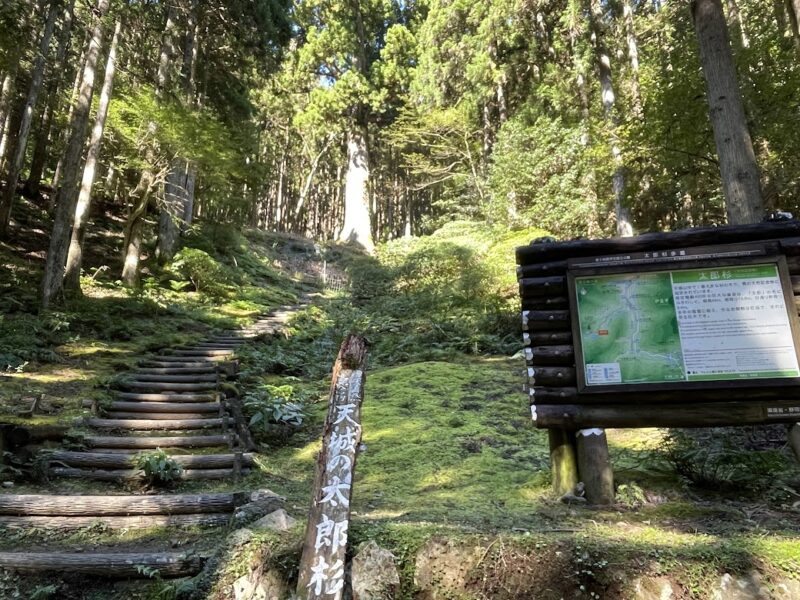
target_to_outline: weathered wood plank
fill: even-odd
[[[169,383],[145,381],[124,380],[117,383],[117,385],[121,390],[128,391],[161,392],[196,392],[211,391],[216,389],[218,384],[215,382],[189,383]]]
[[[122,448],[143,449],[179,447],[186,448],[229,446],[232,442],[232,435],[217,435],[203,436],[190,435],[186,436],[87,436],[82,439],[88,446],[98,448]]]
[[[35,529],[47,529],[70,530],[87,528],[99,524],[112,529],[146,529],[158,527],[167,527],[171,528],[225,526],[229,524],[232,517],[231,513],[211,513],[207,514],[126,516],[92,516],[84,517],[74,516],[70,517],[50,516],[0,516],[0,528],[16,530]]]
[[[109,411],[125,411],[139,413],[153,413],[155,412],[168,414],[173,413],[184,413],[188,411],[195,413],[209,413],[214,414],[219,413],[223,406],[221,402],[208,402],[194,403],[190,402],[182,403],[143,401],[114,401],[105,406]],[[91,407],[94,401],[90,400],[83,400],[81,404],[85,407]]]
[[[363,338],[351,335],[343,342],[334,366],[327,419],[323,431],[322,449],[318,456],[313,494],[300,566],[296,592],[299,600],[341,600],[344,589],[344,568],[346,559],[347,531],[349,526],[353,476],[361,433],[360,417],[365,377],[366,343]]]
[[[156,570],[160,577],[180,577],[199,573],[204,561],[200,556],[180,553],[138,553],[134,554],[86,553],[73,554],[63,553],[40,553],[0,552],[0,568],[9,570],[29,572],[64,572],[85,574],[115,578],[134,578],[147,579],[152,578],[152,569]]]
[[[757,403],[750,401],[695,402],[677,405],[636,403],[599,405],[553,404],[537,404],[532,407],[532,413],[536,426],[540,428],[563,428],[575,430],[595,427],[606,428],[671,427],[707,427],[796,422],[800,413],[800,399],[788,400],[773,400]],[[776,409],[781,412],[770,413],[768,409]]]
[[[656,251],[716,244],[739,243],[797,237],[800,233],[800,222],[794,220],[788,221],[730,226],[696,228],[672,232],[644,234],[636,237],[570,241],[554,243],[539,243],[517,248],[516,253],[517,263],[521,265],[562,260],[579,257],[610,255],[620,253],[642,251]],[[796,246],[786,246],[787,255],[796,247],[800,254],[800,245]]]
[[[220,396],[217,392],[201,394],[193,393],[152,393],[130,392],[115,392],[115,397],[121,400],[156,402],[185,403],[206,402],[215,402],[219,401]]]
[[[538,346],[528,347],[524,349],[525,360],[532,366],[535,364],[540,365],[545,365],[574,366],[574,347],[571,345],[554,345],[550,346]]]
[[[215,513],[232,512],[236,507],[249,501],[249,495],[245,493],[211,493],[207,494],[112,495],[63,495],[0,494],[0,515],[31,516],[116,516]]]
[[[522,312],[522,331],[529,331],[565,330],[570,328],[570,312],[566,310],[535,311],[531,310],[526,310]]]
[[[47,456],[48,463],[52,466],[61,465],[65,466],[110,469],[124,469],[136,467],[138,457],[134,455],[111,453],[95,453],[68,451],[54,451]],[[227,454],[171,455],[171,459],[182,467],[190,469],[205,469],[232,468],[236,460],[236,454]],[[241,466],[249,467],[254,465],[254,456],[250,453],[243,453],[240,457]]]
[[[107,469],[60,467],[51,467],[48,472],[51,476],[78,479],[114,482],[135,481],[143,479],[144,475],[142,471],[137,469]],[[249,474],[250,469],[242,469],[226,468],[224,469],[184,469],[174,478],[183,481],[190,481],[210,479],[230,479],[236,476]]]
[[[168,420],[148,419],[118,419],[88,418],[82,422],[87,426],[96,428],[109,429],[150,430],[189,430],[213,428],[222,426],[224,422],[231,423],[231,419],[221,418],[215,418],[191,419],[172,419]]]

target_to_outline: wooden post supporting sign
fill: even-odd
[[[317,460],[314,490],[300,566],[296,593],[299,600],[341,600],[344,588],[345,559],[350,515],[350,503],[356,456],[361,437],[360,417],[364,391],[366,354],[366,343],[363,337],[351,335],[342,343],[333,371],[328,414],[323,432],[323,444]]]
[[[579,430],[576,435],[578,469],[585,488],[586,499],[589,504],[598,505],[605,505],[612,504],[615,496],[614,492],[613,473],[610,460],[606,435],[604,429],[592,428]]]
[[[573,493],[578,481],[578,471],[575,447],[575,433],[562,429],[548,429],[553,490],[557,495],[562,496]]]

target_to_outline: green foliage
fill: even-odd
[[[269,351],[252,357],[251,363],[256,371],[322,377],[328,372],[342,339],[352,330],[367,335],[371,345],[369,359],[371,366],[395,365],[418,360],[444,360],[462,354],[511,354],[519,348],[517,291],[515,285],[514,248],[544,234],[540,229],[527,229],[516,232],[499,231],[477,223],[453,222],[431,236],[397,241],[380,246],[375,257],[355,256],[344,260],[351,282],[353,299],[334,297],[300,312],[292,321],[288,339],[275,339]]]
[[[277,386],[265,384],[249,391],[245,396],[243,400],[245,411],[249,418],[249,426],[261,430],[267,430],[270,425],[284,425],[296,428],[301,427],[305,421],[307,410],[308,395],[296,391],[294,387],[290,385]]]
[[[30,593],[29,600],[47,600],[54,597],[58,590],[58,585],[50,584],[46,585],[39,586],[34,589]]]
[[[688,483],[700,488],[737,493],[744,496],[765,495],[773,499],[787,499],[799,493],[786,492],[800,483],[800,473],[785,454],[776,450],[755,450],[742,444],[741,434],[737,435],[723,430],[713,430],[717,433],[701,437],[682,430],[671,430],[665,441],[665,455],[677,473]]]
[[[171,269],[187,278],[192,284],[197,292],[202,292],[214,298],[224,298],[230,293],[229,279],[226,269],[217,261],[204,251],[192,248],[185,248],[177,253],[171,265]]]
[[[142,471],[147,484],[151,486],[163,486],[171,484],[179,478],[183,470],[174,459],[163,450],[158,449],[153,451],[143,452],[136,455],[136,468]]]

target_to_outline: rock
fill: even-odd
[[[238,507],[234,514],[234,520],[238,523],[246,523],[260,518],[281,508],[286,499],[268,490],[261,490],[252,493],[250,497],[250,502]]]
[[[714,589],[712,596],[713,600],[769,600],[770,596],[762,587],[760,583],[760,577],[758,573],[754,572],[746,575],[732,575],[728,573],[723,574],[716,589]]]
[[[257,531],[261,530],[286,531],[292,528],[299,522],[292,517],[283,509],[278,509],[250,524],[250,529]]]
[[[361,547],[359,551],[352,559],[351,576],[353,600],[393,600],[399,592],[400,584],[400,579],[395,563],[395,556],[389,551],[379,547],[373,540]]]
[[[262,573],[258,571],[243,576],[236,580],[233,585],[233,596],[235,600],[280,600],[286,596],[288,592],[288,586],[276,571],[271,570]]]
[[[667,577],[641,577],[634,580],[634,600],[670,600],[677,597],[677,593],[673,587],[672,583]]]
[[[5,481],[1,483],[4,488],[10,488],[14,487],[14,482],[12,481]]]
[[[415,596],[415,600],[447,600],[465,593],[471,571],[477,566],[486,550],[486,547],[461,544],[456,544],[442,540],[432,539],[424,545],[416,556],[414,584],[419,591]]]
[[[230,546],[240,546],[245,544],[251,541],[254,536],[254,532],[247,528],[242,528],[235,531],[228,536],[227,541]]]
[[[800,580],[792,579],[784,579],[774,583],[774,595],[775,600],[800,600]]]

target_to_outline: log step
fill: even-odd
[[[124,380],[126,383],[130,381],[137,382],[152,382],[175,383],[217,382],[220,379],[216,373],[204,374],[197,373],[193,374],[152,374],[148,373],[134,372],[129,379]]]
[[[229,525],[231,518],[231,513],[211,513],[207,514],[127,516],[97,516],[79,517],[41,516],[0,516],[0,528],[17,530],[30,529],[53,529],[66,530],[83,529],[100,524],[111,529],[146,529],[158,527],[201,527],[224,526]]]
[[[225,418],[183,419],[160,420],[142,419],[114,419],[90,418],[85,420],[84,425],[91,427],[109,429],[152,430],[181,430],[202,429],[216,427],[221,427],[224,423],[232,425],[234,420]]]
[[[140,401],[114,401],[107,405],[107,412],[116,411],[126,411],[138,413],[163,413],[167,414],[174,413],[210,413],[214,414],[219,413],[223,406],[219,401],[210,402],[180,402],[176,403],[170,402]],[[83,407],[92,407],[92,400],[83,400]],[[141,418],[154,418],[150,416]]]
[[[195,367],[183,367],[179,366],[161,367],[147,367],[139,368],[133,372],[136,375],[144,374],[149,375],[178,375],[201,374],[217,374],[217,370],[216,366],[202,364]]]
[[[136,469],[115,469],[111,470],[97,469],[88,469],[65,467],[54,467],[48,470],[51,476],[60,477],[115,482],[139,480],[143,478],[143,471]],[[235,477],[237,473],[233,468],[225,469],[184,469],[175,478],[182,481],[189,481],[209,479],[227,479]],[[239,475],[248,475],[251,469],[243,468],[239,471]]]
[[[134,381],[128,380],[119,383],[119,387],[124,390],[139,390],[153,392],[159,391],[188,392],[198,392],[215,390],[217,386],[217,382],[191,383],[173,383],[151,382]]]
[[[156,570],[161,578],[195,575],[201,571],[205,559],[197,555],[181,553],[60,553],[56,552],[40,553],[0,552],[0,568],[14,571],[35,572],[62,572],[77,573],[115,578],[129,578],[150,579],[153,575],[152,570]]]
[[[0,494],[0,515],[27,516],[120,516],[145,515],[166,515],[233,512],[236,507],[251,501],[251,493],[233,493],[181,494],[135,495],[54,495]],[[262,495],[266,492],[255,492]]]
[[[116,392],[115,395],[119,400],[146,402],[161,402],[184,403],[209,402],[215,402],[219,401],[220,396],[216,393],[196,394],[198,393],[148,393],[126,392]]]
[[[47,457],[50,465],[56,464],[74,467],[82,467],[106,469],[127,469],[137,466],[137,457],[133,455],[110,453],[95,453],[68,451],[54,451]],[[171,459],[182,467],[190,469],[209,469],[232,468],[236,465],[237,454],[230,453],[226,454],[171,455]],[[243,453],[239,456],[240,466],[250,467],[254,465],[254,459],[252,453]]]
[[[190,357],[194,358],[199,357],[206,357],[211,358],[223,356],[229,356],[233,354],[233,350],[206,350],[194,348],[186,348],[182,349],[176,349],[172,351],[172,356],[179,357]]]
[[[163,448],[196,448],[207,447],[230,446],[233,442],[233,437],[229,435],[210,435],[206,436],[97,436],[87,436],[83,438],[87,445],[96,448],[148,449]]]
[[[219,359],[213,356],[193,356],[189,357],[185,356],[169,355],[159,355],[159,356],[147,359],[142,363],[173,363],[199,365],[203,364],[204,365],[215,364]]]
[[[210,412],[188,413],[156,412],[143,412],[106,410],[102,416],[107,419],[122,420],[156,420],[161,421],[172,420],[179,421],[218,418],[219,418],[219,410]],[[208,406],[214,406],[212,403]]]

